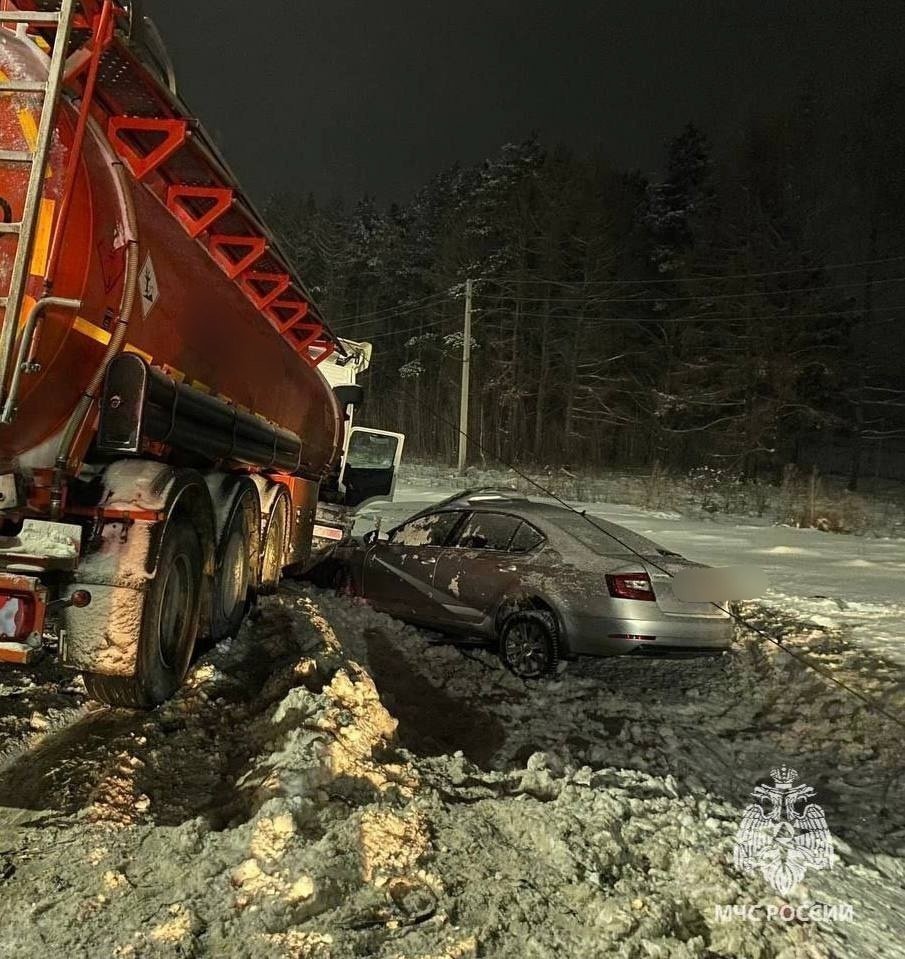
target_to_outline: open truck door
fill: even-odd
[[[340,483],[340,487],[344,492],[343,502],[346,507],[352,509],[373,498],[393,498],[397,475],[402,456],[405,439],[404,434],[356,427],[350,431]]]

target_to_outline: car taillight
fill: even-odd
[[[655,597],[650,577],[647,573],[631,573],[627,574],[607,574],[606,579],[609,592],[612,597],[635,600],[654,601]]]
[[[0,595],[0,640],[4,639],[17,641],[28,637],[35,631],[36,613],[36,603],[34,595],[24,594],[10,595]]]

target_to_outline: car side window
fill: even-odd
[[[454,511],[431,514],[420,517],[390,532],[388,543],[412,547],[425,546],[443,546],[463,515],[463,513]]]
[[[501,514],[477,512],[471,515],[463,525],[456,539],[455,545],[461,548],[506,551],[522,521],[518,518]]]
[[[544,536],[536,529],[528,523],[523,522],[516,532],[512,540],[509,548],[510,552],[521,553],[529,552],[537,548],[543,544],[545,540]]]

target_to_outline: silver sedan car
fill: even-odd
[[[716,604],[725,597],[713,596],[714,602],[687,602],[675,596],[672,576],[696,564],[625,528],[596,518],[590,519],[557,504],[530,500],[510,491],[482,490],[463,493],[422,511],[387,533],[372,531],[341,546],[331,558],[330,580],[369,601],[377,609],[414,624],[496,645],[505,663],[517,674],[530,679],[551,672],[562,658],[648,653],[690,655],[722,653],[730,644],[734,627],[728,612]]]

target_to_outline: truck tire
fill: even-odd
[[[271,594],[276,592],[281,581],[284,564],[291,506],[287,494],[281,493],[276,498],[272,506],[263,538],[259,593]]]
[[[84,678],[89,696],[111,706],[141,709],[153,708],[173,696],[181,686],[187,673],[199,629],[203,570],[203,551],[199,534],[186,517],[174,517],[165,529],[155,575],[145,595],[135,677],[111,677],[85,673]]]
[[[260,522],[260,512],[254,492],[244,494],[232,513],[228,526],[224,531],[219,550],[217,574],[214,578],[212,605],[211,637],[215,642],[236,634],[251,606],[257,579],[256,563]]]

